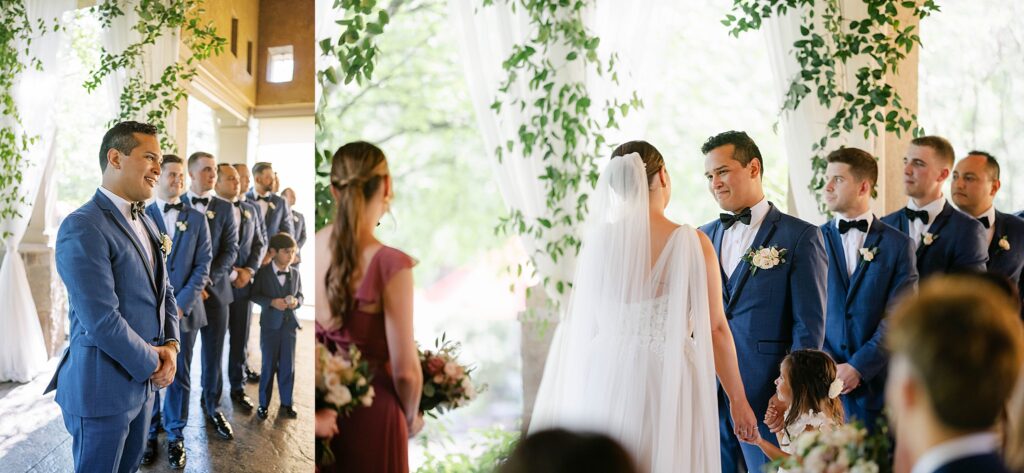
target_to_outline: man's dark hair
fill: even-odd
[[[764,162],[760,151],[755,142],[744,132],[731,130],[712,136],[702,145],[701,152],[706,155],[713,150],[720,147],[731,144],[735,148],[733,158],[745,168],[754,158],[759,161],[761,168],[761,176],[763,179],[764,167]]]
[[[272,169],[272,165],[268,162],[258,162],[253,166],[252,171],[252,176],[259,176],[264,170],[268,169]]]
[[[867,152],[858,148],[851,147],[847,148],[843,147],[832,152],[825,158],[828,163],[841,163],[849,165],[851,174],[859,180],[870,180],[872,188],[877,183],[878,175],[878,168],[877,163],[873,156]]]
[[[179,156],[172,154],[166,154],[162,156],[161,169],[168,164],[183,164],[183,160]]]
[[[110,149],[115,149],[126,155],[130,155],[134,148],[138,146],[139,142],[134,136],[135,132],[148,135],[156,136],[158,131],[155,125],[133,121],[125,121],[116,124],[105,133],[102,140],[99,155],[99,160],[101,172],[104,172],[108,163],[107,156]]]
[[[991,154],[987,152],[977,150],[973,150],[968,153],[968,156],[973,155],[984,156],[986,159],[986,165],[992,179],[993,180],[999,180],[1000,176],[1000,167],[995,157]]]
[[[951,168],[954,164],[955,158],[954,149],[948,140],[943,137],[932,135],[915,138],[911,140],[911,144],[916,146],[932,148],[943,162]]]

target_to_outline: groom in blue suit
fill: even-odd
[[[843,148],[828,154],[824,197],[829,210],[837,214],[837,218],[820,226],[829,258],[826,323],[824,349],[837,364],[837,375],[845,383],[841,399],[848,422],[858,420],[872,432],[882,415],[888,358],[884,345],[888,310],[901,295],[914,290],[918,277],[915,264],[913,243],[909,237],[876,218],[870,210],[870,199],[878,177],[877,162],[868,152],[855,148]]]
[[[168,274],[178,306],[179,326],[181,349],[177,357],[177,371],[174,383],[166,390],[161,414],[160,396],[157,394],[143,465],[153,462],[157,448],[157,429],[162,423],[167,433],[167,448],[169,465],[176,469],[184,468],[186,461],[183,431],[188,418],[191,376],[190,370],[195,342],[201,328],[208,323],[201,295],[208,277],[212,254],[209,231],[205,216],[196,210],[185,206],[180,197],[183,191],[186,173],[183,160],[175,155],[164,155],[156,199],[146,209],[147,214],[152,218],[161,234],[169,237],[172,242],[170,253],[167,257]]]
[[[184,201],[186,206],[193,208],[206,216],[210,232],[213,258],[206,287],[203,294],[208,324],[200,329],[202,341],[201,359],[202,373],[202,390],[201,403],[218,436],[227,440],[233,439],[233,430],[225,415],[219,409],[223,388],[222,360],[229,319],[229,304],[234,300],[229,277],[238,253],[238,227],[233,220],[231,203],[217,197],[212,193],[217,177],[217,163],[213,155],[203,152],[195,152],[188,158],[188,170],[191,180],[191,187]]]
[[[780,362],[790,350],[823,347],[827,261],[821,234],[817,227],[781,212],[765,198],[762,187],[763,159],[754,141],[744,132],[728,131],[710,138],[701,148],[705,156],[705,173],[711,193],[726,214],[700,228],[713,242],[721,263],[725,311],[735,340],[741,375],[749,404],[759,418],[764,418],[771,403],[780,413],[786,409],[775,395],[774,380],[778,377]],[[723,391],[719,390],[720,441],[723,471],[735,472],[743,461],[750,471],[758,471],[770,461],[757,446],[738,443],[731,421],[729,403]],[[760,436],[773,441],[775,437],[765,425],[760,425]]]
[[[70,342],[46,391],[57,390],[56,401],[61,408],[66,427],[73,438],[73,456],[76,472],[134,472],[139,468],[154,399],[153,392],[174,382],[179,341],[177,308],[164,263],[169,240],[161,238],[144,211],[144,201],[151,197],[161,171],[161,152],[154,125],[122,121],[104,134],[99,155],[103,183],[91,200],[67,217],[59,229],[56,247],[56,265],[69,297]]]
[[[962,212],[977,219],[985,227],[988,256],[987,270],[1003,276],[1010,280],[1014,286],[1021,287],[1021,275],[1024,270],[1024,220],[1015,215],[1000,212],[994,206],[994,199],[1001,186],[999,164],[991,154],[981,151],[971,151],[967,156],[959,161],[954,169],[951,185],[952,200]]]
[[[942,185],[950,175],[954,162],[954,151],[949,141],[937,136],[926,136],[913,139],[904,159],[904,178],[905,192],[910,199],[906,207],[882,218],[883,222],[892,226],[909,236],[915,244],[917,270],[922,280],[933,274],[963,271],[985,271],[988,258],[986,230],[979,221],[957,210],[947,202],[942,193]]]

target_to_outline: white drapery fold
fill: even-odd
[[[519,142],[518,128],[529,117],[528,113],[506,103],[498,113],[491,108],[508,73],[502,67],[502,63],[511,53],[515,44],[520,44],[536,34],[523,8],[512,9],[503,1],[485,7],[475,0],[449,0],[449,12],[452,24],[457,32],[467,84],[484,145],[494,166],[497,184],[508,207],[520,211],[529,223],[548,214],[544,182],[540,178],[548,165],[560,166],[560,159],[544,161],[539,152],[527,157],[506,152],[500,163],[494,150],[510,141]],[[554,77],[547,77],[557,85],[583,78],[591,95],[593,113],[600,112],[605,100],[612,97],[626,98],[625,90],[636,89],[636,81],[651,79],[645,72],[653,53],[652,35],[645,34],[663,6],[663,0],[651,2],[642,8],[623,0],[601,2],[583,12],[584,25],[601,39],[598,51],[604,61],[613,50],[618,53],[618,74],[620,85],[614,85],[608,76],[600,76],[584,69],[580,60],[566,64],[565,58],[568,50],[558,44],[545,53],[558,70]],[[567,254],[554,263],[548,258],[536,258],[538,275],[556,280],[571,280],[575,267],[575,255]],[[605,133],[609,143],[608,156],[601,156],[602,163],[609,157],[613,144],[638,137],[645,125],[640,113],[634,113],[621,122],[621,130]],[[528,78],[521,77],[512,86],[513,93],[531,103],[533,95],[527,87]],[[523,235],[522,240],[529,255],[543,250],[545,242]],[[560,207],[570,214],[575,212],[576,195],[567,195]],[[548,296],[560,302],[567,302],[568,291],[562,295],[549,288]],[[548,229],[550,239],[561,236]]]
[[[2,117],[3,126],[20,135],[23,131],[38,138],[24,154],[23,177],[19,187],[25,201],[16,205],[19,216],[0,222],[0,233],[11,233],[2,241],[5,252],[0,272],[0,381],[28,382],[44,368],[48,357],[40,324],[24,264],[18,249],[29,223],[41,184],[52,177],[55,157],[55,124],[52,119],[55,105],[60,101],[52,95],[61,76],[57,54],[64,32],[52,30],[33,38],[29,46],[29,54],[39,59],[42,64],[41,72],[30,67],[18,77],[12,93],[21,116],[22,126],[17,127],[9,117]],[[25,9],[32,25],[37,25],[40,18],[49,24],[76,6],[75,0],[25,0]],[[19,45],[21,51],[25,45]]]

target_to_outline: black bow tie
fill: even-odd
[[[922,223],[927,224],[929,223],[930,219],[928,212],[924,210],[915,210],[905,207],[903,211],[907,218],[912,221],[916,219],[921,220]]]
[[[257,200],[261,200],[269,203],[271,200],[271,196],[267,195],[268,196],[259,196],[258,195]]]
[[[240,208],[241,208],[241,201],[234,201],[233,204],[235,207]]]
[[[200,203],[204,205],[204,206],[208,206],[209,202],[210,202],[210,198],[193,197],[192,196],[191,201],[193,205]]]
[[[989,228],[991,224],[987,215],[982,217],[978,218],[978,221],[982,223],[985,228],[987,229]]]
[[[165,203],[165,204],[163,208],[163,212],[166,213],[171,210],[173,209],[179,211],[179,212],[183,210],[183,202],[179,202],[176,204]]]
[[[130,215],[133,221],[138,217],[142,217],[145,207],[145,202],[132,202],[130,205]]]
[[[840,234],[845,234],[851,229],[856,229],[862,232],[866,233],[868,229],[868,221],[863,219],[861,220],[844,220],[840,219],[838,223],[838,227]]]
[[[746,208],[737,214],[723,213],[720,214],[720,220],[726,230],[733,226],[736,222],[740,222],[746,225],[749,225],[751,218],[751,212],[750,208]]]
[[[287,275],[291,272],[289,271],[278,271],[275,273],[279,276],[281,276],[283,275],[287,277]]]

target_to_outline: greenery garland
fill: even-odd
[[[513,11],[520,7],[527,15],[535,35],[516,45],[502,65],[508,76],[501,86],[491,108],[498,114],[504,106],[526,111],[526,118],[518,127],[518,140],[511,139],[494,149],[498,159],[540,156],[544,162],[544,174],[536,177],[544,182],[546,214],[529,219],[518,209],[512,208],[507,216],[501,217],[495,232],[532,237],[544,246],[531,256],[536,274],[537,258],[547,258],[556,263],[569,252],[575,256],[581,245],[578,230],[587,213],[588,190],[594,188],[599,174],[596,159],[608,152],[605,131],[618,127],[620,118],[643,106],[635,91],[627,101],[611,99],[602,104],[594,104],[584,79],[566,80],[556,79],[561,68],[580,63],[587,72],[593,72],[615,84],[619,83],[616,70],[617,56],[613,54],[605,62],[596,54],[600,39],[585,26],[583,12],[594,3],[583,0],[505,0]],[[542,284],[563,294],[571,283],[543,275]],[[521,76],[527,81],[528,96],[520,95],[514,88]],[[568,48],[563,65],[556,65],[563,58],[552,58],[554,48]],[[484,7],[492,5],[494,0],[483,0]],[[516,267],[517,276],[522,274],[523,266]]]
[[[132,7],[140,20],[130,27],[140,35],[138,41],[128,45],[123,52],[115,54],[103,48],[98,68],[91,71],[84,87],[90,92],[95,90],[106,77],[118,70],[127,71],[128,76],[120,96],[119,115],[110,124],[125,120],[137,119],[143,110],[149,108],[145,115],[145,121],[157,126],[161,133],[161,145],[166,152],[174,151],[177,147],[174,137],[168,136],[166,120],[188,94],[185,86],[197,75],[196,67],[199,62],[222,52],[228,40],[218,35],[212,21],[201,24],[200,19],[205,11],[202,7],[204,0],[140,0]],[[142,71],[144,46],[155,44],[159,37],[179,29],[185,45],[192,53],[187,59],[176,61],[165,68],[156,82],[147,81]],[[90,9],[99,13],[102,27],[109,28],[113,19],[124,15],[125,0],[105,0]]]
[[[920,37],[915,33],[916,25],[903,23],[898,19],[901,13],[909,13],[919,20],[939,10],[934,0],[863,0],[867,11],[867,18],[852,20],[843,15],[841,0],[734,0],[731,13],[722,21],[735,37],[743,32],[760,29],[764,19],[784,15],[791,9],[800,9],[803,13],[799,39],[793,43],[794,54],[801,68],[789,85],[781,113],[796,109],[805,98],[813,92],[819,103],[828,110],[835,110],[828,121],[826,134],[812,144],[812,178],[807,187],[814,193],[822,214],[830,215],[821,196],[825,182],[826,156],[830,148],[830,141],[858,126],[863,128],[865,138],[890,131],[899,136],[904,132],[912,132],[915,137],[924,133],[917,125],[917,116],[905,105],[902,96],[884,79],[891,74],[897,73],[900,64],[914,47],[921,45]],[[854,86],[847,88],[845,71],[850,62],[867,64],[856,69]]]

